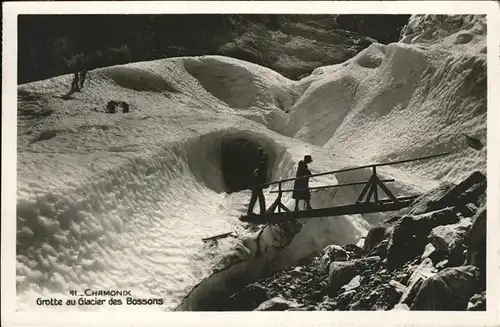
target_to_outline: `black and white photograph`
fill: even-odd
[[[196,6],[183,5],[195,12],[170,10],[167,3],[147,4],[144,13],[139,2],[81,2],[88,12],[65,8],[68,2],[54,2],[38,13],[34,2],[4,14],[4,32],[12,28],[14,39],[4,43],[3,85],[10,90],[2,108],[2,267],[2,301],[19,313],[43,314],[48,313],[105,313],[140,316],[179,312],[282,312],[322,312],[332,319],[340,312],[391,312],[396,316],[416,312],[480,312],[498,324],[498,245],[493,243],[498,231],[498,130],[498,113],[493,114],[493,75],[498,73],[498,30],[490,37],[499,20],[498,2],[468,3],[470,11],[418,10],[419,6],[377,9],[384,1],[358,2],[356,13],[334,4],[322,11],[279,1],[267,10],[251,11],[252,0],[245,5],[198,11]],[[5,287],[13,288],[13,298],[4,298]],[[209,8],[211,2],[203,1],[198,8]],[[265,8],[265,1],[253,5]]]

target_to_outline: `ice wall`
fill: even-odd
[[[302,81],[308,88],[294,106],[286,130],[286,134],[331,149],[335,154],[360,158],[366,162],[396,160],[428,155],[440,152],[452,152],[451,156],[438,160],[408,164],[401,167],[423,177],[456,181],[465,178],[472,170],[485,170],[486,150],[476,151],[469,148],[462,133],[486,142],[486,56],[482,47],[485,43],[483,22],[477,17],[443,18],[442,25],[429,24],[441,30],[424,44],[422,39],[412,39],[412,45],[403,42],[386,45],[374,44],[343,64],[318,69],[310,76]],[[426,34],[426,27],[419,27],[430,19],[414,17],[406,32],[415,31]],[[472,37],[454,42],[466,33]],[[463,22],[452,29],[450,25],[457,21]],[[405,36],[402,41],[410,40],[409,36]]]

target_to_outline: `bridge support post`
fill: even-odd
[[[399,203],[398,199],[394,195],[385,184],[381,181],[377,175],[376,167],[375,164],[372,168],[372,175],[366,184],[361,193],[355,203],[360,203],[364,201],[366,204],[370,203],[373,197],[373,203],[377,205],[379,203],[378,190],[379,186],[383,192],[395,203]]]
[[[282,191],[282,184],[280,181],[278,184],[278,195],[276,199],[266,212],[267,213],[274,213],[277,207],[278,209],[278,213],[281,213],[282,210],[286,212],[291,212],[281,201],[283,192]]]

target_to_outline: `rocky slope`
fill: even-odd
[[[417,199],[412,207],[403,209],[372,228],[366,238],[357,245],[328,246],[316,257],[303,265],[294,267],[263,279],[246,287],[227,300],[225,310],[385,310],[486,310],[485,287],[486,253],[486,177],[477,171],[457,185],[444,184]]]
[[[294,16],[283,16],[276,19],[271,29],[259,22],[248,22],[246,27],[241,34],[219,47],[221,54],[256,63],[270,68],[291,79],[297,79],[312,72],[317,67],[339,63],[350,58],[377,40],[369,37],[361,36],[357,33],[339,28],[335,20],[336,16],[319,16],[298,15]]]
[[[408,22],[408,23],[402,30],[400,42],[411,44],[424,44],[437,46],[442,49],[451,50],[456,50],[467,53],[486,53],[486,17],[483,15],[413,15]]]
[[[70,16],[19,16],[19,84],[42,79],[84,68],[91,69],[125,63],[172,57],[215,54],[224,55],[252,62],[272,69],[289,78],[296,79],[318,67],[343,62],[374,42],[387,43],[397,41],[399,36],[393,32],[402,28],[407,22],[409,15],[369,15],[360,20],[357,16],[351,19],[351,15],[238,15],[98,15],[92,16],[78,15]],[[380,32],[373,34],[371,27],[374,23],[385,28],[377,28]]]

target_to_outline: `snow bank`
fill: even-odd
[[[267,68],[246,62],[226,57],[213,56],[211,57],[187,58],[183,61],[186,69],[199,83],[212,96],[231,108],[238,109],[235,113],[264,124],[274,131],[282,132],[288,116],[284,113],[289,110],[299,95],[300,89],[296,87],[295,83]]]

